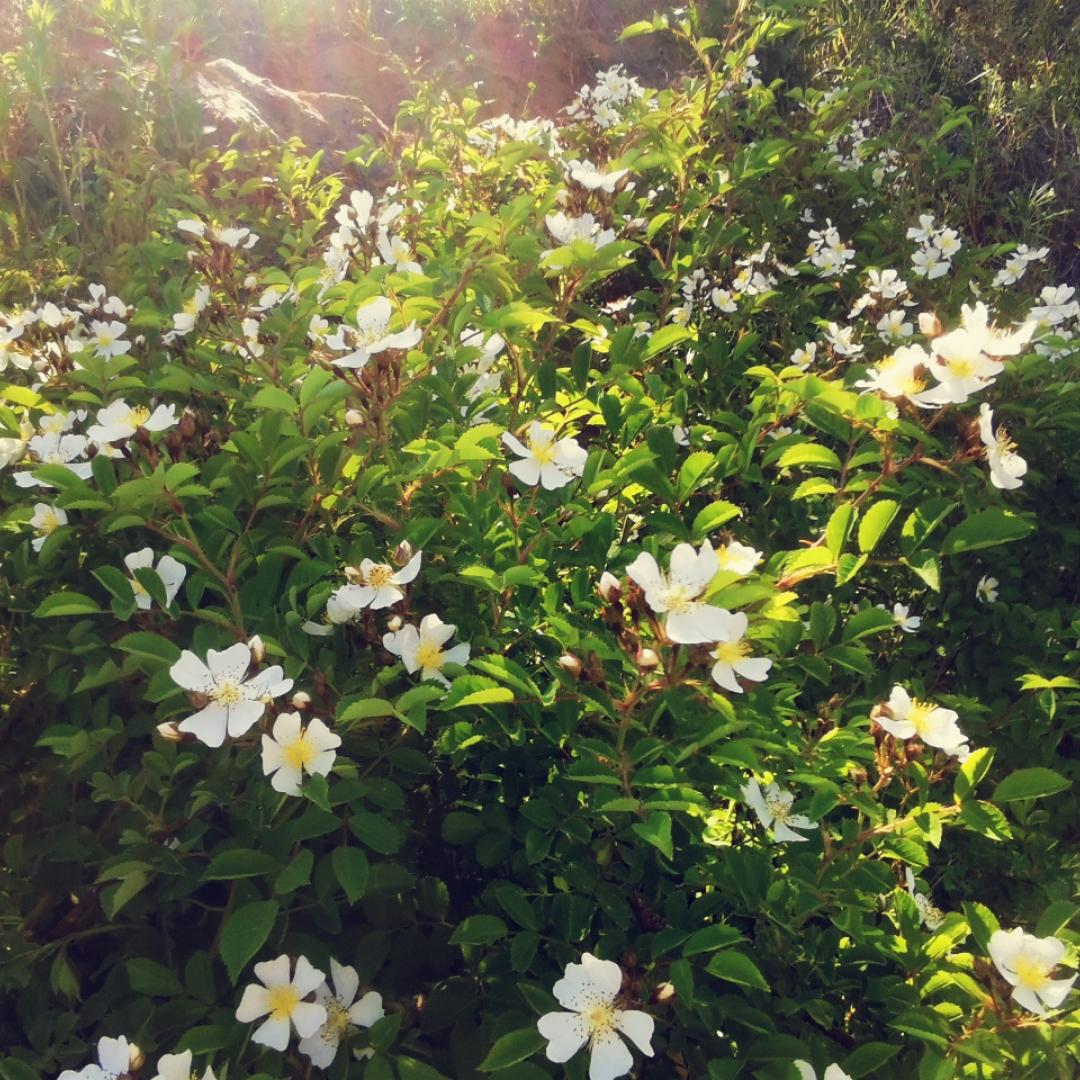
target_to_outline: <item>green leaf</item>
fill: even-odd
[[[644,822],[636,822],[631,826],[632,831],[657,849],[669,859],[673,858],[672,824],[670,814],[662,811],[653,811],[648,813]]]
[[[714,954],[705,967],[708,973],[726,981],[768,992],[770,988],[758,968],[750,958],[736,950],[725,950]]]
[[[451,944],[468,945],[488,945],[508,935],[508,929],[505,923],[501,918],[491,915],[475,915],[467,918],[458,924],[449,940]]]
[[[1007,802],[1023,799],[1045,797],[1059,793],[1071,787],[1071,782],[1059,773],[1048,768],[1040,767],[1031,767],[1014,771],[999,783],[993,792],[992,801],[996,803]]]
[[[541,1035],[535,1024],[506,1034],[496,1041],[487,1055],[477,1068],[484,1072],[496,1072],[523,1061],[544,1049],[548,1041]]]
[[[534,931],[539,930],[539,924],[536,916],[523,889],[507,881],[494,887],[493,891],[496,899],[505,912],[524,929]]]
[[[368,847],[382,854],[392,854],[399,850],[402,840],[400,832],[394,824],[382,816],[366,811],[358,811],[348,818],[348,827],[359,840]]]
[[[894,500],[886,499],[874,503],[864,514],[858,529],[858,542],[859,550],[864,553],[869,553],[874,550],[899,510],[899,503]]]
[[[354,904],[363,896],[366,889],[369,871],[369,863],[363,851],[356,847],[338,846],[331,854],[331,862],[335,875],[345,892],[350,904]]]
[[[275,923],[279,910],[279,903],[274,900],[252,902],[234,910],[225,923],[220,940],[220,954],[233,986],[237,983],[240,973],[246,965],[264,945]]]
[[[174,643],[159,635],[145,631],[138,631],[126,635],[113,643],[117,648],[144,661],[150,661],[153,669],[174,664],[180,657],[181,651]]]
[[[1022,539],[1034,529],[1033,524],[1010,511],[998,509],[988,509],[979,512],[966,519],[947,533],[942,546],[942,555],[956,555]]]
[[[878,1070],[898,1053],[900,1049],[900,1045],[881,1042],[866,1042],[857,1047],[847,1058],[843,1066],[844,1071],[854,1080],[859,1080],[863,1077],[877,1075]]]
[[[954,798],[959,802],[967,798],[978,784],[985,776],[993,760],[995,750],[991,747],[982,747],[972,751],[957,773],[954,785]]]
[[[649,338],[644,350],[642,358],[648,360],[673,347],[689,340],[696,340],[696,334],[684,326],[674,325],[667,325],[655,331]]]
[[[679,471],[676,487],[680,500],[684,500],[703,483],[715,463],[715,455],[705,451],[697,451],[690,454],[683,463]]]
[[[297,854],[281,872],[275,881],[273,890],[275,894],[284,895],[293,892],[309,883],[314,864],[314,853],[309,849],[305,848],[300,850]]]
[[[281,388],[273,385],[265,385],[253,397],[250,403],[252,407],[260,409],[268,409],[292,414],[298,411],[299,407],[298,403],[288,392]]]
[[[743,936],[736,928],[721,924],[716,924],[701,929],[693,933],[683,946],[682,952],[684,957],[688,957],[725,948],[744,940]]]
[[[338,714],[337,718],[340,723],[347,723],[353,721],[398,715],[392,702],[381,699],[363,699],[349,704]]]
[[[127,961],[126,966],[131,987],[135,992],[152,996],[174,998],[184,993],[184,988],[173,971],[164,965],[148,958],[139,957]]]
[[[741,516],[742,510],[733,503],[725,501],[716,501],[709,504],[696,515],[692,524],[692,532],[695,539],[701,540],[708,534],[733,519]]]
[[[841,468],[841,461],[834,451],[822,445],[808,442],[786,448],[781,455],[778,464],[781,468],[788,468],[798,466],[817,466],[837,470]]]
[[[264,853],[249,849],[235,848],[220,853],[212,859],[202,878],[202,881],[229,880],[266,875],[280,869],[279,861]]]
[[[0,1079],[5,1080],[41,1080],[40,1073],[16,1057],[8,1057],[0,1060]]]
[[[891,612],[875,607],[869,607],[858,612],[845,623],[842,634],[842,642],[849,643],[874,633],[878,633],[896,628],[896,621]]]
[[[81,593],[70,591],[62,591],[46,598],[33,613],[35,617],[48,617],[93,614],[101,613],[101,609],[95,600]]]
[[[399,1055],[396,1060],[398,1073],[400,1080],[449,1080],[446,1076],[432,1067],[416,1059],[407,1056]]]

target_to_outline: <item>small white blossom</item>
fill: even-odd
[[[97,1048],[98,1062],[86,1065],[80,1070],[63,1070],[57,1080],[115,1080],[134,1071],[141,1056],[140,1048],[122,1036],[115,1038],[105,1036],[99,1039]]]
[[[521,443],[515,436],[508,432],[503,433],[502,441],[519,459],[508,466],[510,472],[525,485],[534,486],[539,482],[546,491],[561,488],[583,474],[588,454],[573,438],[567,437],[557,440],[555,430],[533,420],[526,432],[527,445]]]
[[[342,745],[342,739],[332,732],[320,718],[311,719],[305,729],[301,727],[300,712],[281,713],[274,722],[272,735],[262,734],[262,763],[264,774],[271,778],[271,786],[281,793],[294,796],[299,795],[304,774],[326,776],[330,772],[336,757],[336,749]]]
[[[251,652],[247,644],[240,642],[223,651],[209,650],[205,663],[189,650],[184,650],[169,672],[174,682],[184,689],[210,699],[203,709],[179,723],[179,730],[191,733],[208,746],[220,747],[226,736],[238,738],[248,731],[263,715],[267,701],[285,694],[292,689],[293,679],[283,679],[283,670],[278,664],[265,669],[248,679],[247,674],[251,660]]]
[[[1069,993],[1078,976],[1055,979],[1050,974],[1065,956],[1066,944],[1056,937],[1039,938],[1018,927],[1009,931],[997,930],[991,936],[988,947],[991,958],[1003,978],[1012,985],[1011,998],[1022,1006],[1041,1016],[1050,1010],[1059,1008]]]
[[[38,536],[31,542],[33,550],[40,552],[47,538],[58,528],[67,524],[68,520],[66,512],[61,508],[42,503],[37,503],[29,523],[37,532]]]
[[[146,406],[131,406],[123,399],[119,399],[97,412],[97,423],[85,429],[87,436],[96,443],[106,444],[128,440],[141,428],[151,432],[159,432],[177,424],[175,405],[159,405],[152,411]]]
[[[357,328],[351,332],[356,349],[344,357],[333,360],[335,366],[353,369],[363,368],[373,355],[388,350],[401,350],[411,348],[421,340],[422,333],[414,322],[402,330],[390,334],[389,326],[393,313],[391,302],[386,297],[377,297],[359,308],[356,315]]]
[[[895,685],[884,710],[874,717],[878,725],[899,740],[906,740],[918,737],[928,746],[942,749],[948,754],[964,758],[968,754],[967,738],[958,728],[958,715],[955,711],[938,706],[932,703],[913,699],[903,687]]]
[[[717,638],[717,644],[710,654],[714,661],[710,675],[716,683],[724,689],[734,693],[743,693],[740,679],[756,682],[764,681],[773,663],[771,659],[752,656],[752,644],[746,640],[748,618],[744,612],[727,613],[725,625]]]
[[[932,932],[940,928],[945,919],[945,914],[935,906],[930,898],[916,889],[916,879],[910,867],[905,867],[905,880],[907,891],[912,898],[918,911],[921,924],[925,926]]]
[[[152,597],[134,575],[137,569],[154,569],[157,575],[161,579],[166,599],[166,606],[171,605],[179,588],[186,576],[187,571],[185,566],[168,554],[163,555],[158,561],[156,568],[153,567],[154,555],[152,548],[146,547],[125,556],[123,561],[128,570],[136,605],[141,610],[151,609]]]
[[[791,813],[795,795],[781,788],[774,780],[762,791],[756,778],[752,777],[742,789],[743,798],[754,812],[762,826],[767,829],[771,828],[774,842],[806,841],[810,838],[794,830],[813,830],[817,824],[805,815]]]
[[[537,1022],[539,1033],[549,1042],[545,1052],[549,1062],[560,1063],[567,1061],[588,1044],[590,1054],[589,1080],[614,1080],[629,1073],[633,1067],[633,1055],[619,1033],[626,1037],[646,1056],[653,1057],[651,1042],[654,1030],[654,1019],[648,1014],[639,1010],[621,1008],[616,1004],[622,987],[623,976],[619,965],[584,952],[581,964],[567,963],[563,977],[554,984],[552,992],[559,1004],[568,1011],[545,1013]]]
[[[200,1079],[193,1071],[193,1055],[190,1049],[177,1054],[165,1054],[158,1059],[157,1073],[151,1080],[217,1080],[211,1067],[207,1066]]]
[[[391,653],[401,657],[408,672],[413,674],[419,671],[422,680],[433,679],[448,687],[449,683],[442,671],[446,664],[465,665],[470,658],[470,645],[464,642],[449,649],[442,648],[456,630],[456,625],[443,623],[437,614],[429,614],[422,619],[418,628],[410,623],[383,636],[383,645]]]
[[[654,557],[643,551],[627,568],[627,575],[644,590],[646,602],[654,612],[666,614],[665,633],[672,642],[689,644],[719,641],[728,626],[729,611],[707,604],[698,599],[705,591],[719,569],[717,554],[708,541],[704,541],[697,553],[689,543],[678,544],[671,554],[669,575],[662,574]]]
[[[298,1050],[308,1057],[316,1068],[328,1069],[336,1057],[340,1042],[356,1027],[370,1027],[385,1016],[381,994],[371,990],[358,1000],[359,978],[354,967],[341,965],[331,958],[330,963],[333,990],[328,980],[315,990],[315,1001],[326,1009],[327,1019],[317,1031],[298,1042]],[[356,1055],[367,1057],[374,1053],[369,1049]]]
[[[1009,438],[1007,431],[999,426],[995,432],[993,425],[993,409],[984,401],[980,407],[979,426],[980,438],[984,445],[992,483],[998,489],[1012,490],[1022,486],[1022,477],[1027,473],[1027,462],[1015,452],[1015,445]]]
[[[822,1075],[821,1080],[852,1080],[851,1076],[835,1063],[828,1065]],[[804,1060],[799,1059],[792,1062],[799,1073],[800,1080],[817,1080],[817,1075],[811,1063]]]
[[[986,604],[995,603],[998,598],[998,594],[999,580],[991,576],[984,575],[979,580],[976,587],[976,598],[978,602]]]
[[[303,956],[298,957],[294,973],[290,976],[291,963],[288,955],[284,954],[275,959],[255,964],[254,971],[261,984],[254,983],[247,986],[235,1015],[240,1022],[248,1023],[264,1017],[268,1017],[252,1034],[252,1041],[283,1052],[288,1045],[292,1026],[303,1039],[311,1036],[327,1022],[327,1009],[321,1004],[303,1000],[325,982],[325,976]]]

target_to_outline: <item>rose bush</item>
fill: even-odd
[[[513,1077],[1071,1077],[1078,1067],[1075,979],[1077,614],[1078,301],[1025,240],[980,247],[929,193],[964,169],[948,142],[955,116],[928,139],[876,114],[872,82],[788,86],[767,60],[800,26],[784,4],[746,13],[725,42],[702,33],[695,11],[631,25],[626,34],[672,34],[696,59],[684,83],[660,91],[612,67],[553,121],[484,116],[479,99],[428,88],[333,170],[299,150],[210,149],[192,170],[176,169],[148,209],[148,239],[117,249],[106,287],[86,265],[58,266],[0,314],[5,827],[2,898],[4,1078],[211,1076]]]

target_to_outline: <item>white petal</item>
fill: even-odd
[[[1040,989],[1039,996],[1044,1003],[1050,1008],[1058,1008],[1068,995],[1078,976],[1074,976],[1066,979],[1050,980],[1049,984]]]
[[[736,661],[733,666],[738,675],[749,680],[759,682],[765,680],[773,663],[772,659],[748,657]]]
[[[612,1002],[619,992],[622,984],[622,969],[613,961],[600,959],[585,951],[582,956],[582,965],[588,978],[596,989],[602,1000],[606,1003]]]
[[[207,656],[207,665],[217,684],[226,681],[237,683],[242,682],[250,664],[251,654],[247,644],[240,642],[223,651],[209,650]]]
[[[593,1038],[591,1046],[591,1054],[589,1074],[589,1080],[614,1080],[629,1073],[633,1066],[633,1057],[628,1047],[614,1032],[609,1031]]]
[[[528,457],[508,464],[508,471],[527,486],[534,486],[539,482],[541,474],[541,466],[533,457]]]
[[[349,1011],[350,1018],[354,1024],[366,1027],[372,1026],[386,1015],[381,995],[374,991],[369,991],[359,1001],[352,1005]]]
[[[615,1025],[625,1035],[647,1056],[653,1056],[651,1041],[654,1032],[655,1024],[652,1016],[640,1010],[620,1010],[615,1013]]]
[[[228,721],[228,710],[214,701],[199,712],[187,718],[178,725],[180,731],[193,734],[206,745],[215,748],[221,746],[226,736]]]
[[[238,738],[245,734],[252,726],[260,720],[265,710],[265,705],[260,701],[242,701],[227,707],[227,727],[228,735],[232,738]]]
[[[330,960],[331,978],[337,998],[347,1008],[353,1004],[359,987],[359,977],[354,967],[339,964],[335,959]]]
[[[123,560],[125,565],[132,573],[137,569],[143,569],[152,566],[153,562],[153,550],[149,547],[144,548],[126,555]]]
[[[583,1047],[588,1037],[584,1019],[576,1013],[552,1012],[540,1017],[537,1023],[538,1031],[549,1042],[545,1052],[549,1061],[560,1063],[567,1061]]]
[[[626,568],[627,576],[646,591],[657,591],[663,587],[663,580],[657,563],[654,557],[646,552],[642,552]]]
[[[674,643],[697,644],[716,642],[725,630],[730,613],[724,609],[701,603],[693,603],[687,612],[668,612],[665,629],[668,638]]]
[[[306,957],[300,956],[297,960],[295,973],[292,982],[293,986],[301,996],[305,997],[326,982],[324,973],[314,967]],[[325,1009],[324,1016],[320,1024],[325,1021]]]
[[[241,1022],[250,1022],[270,1012],[269,994],[265,987],[253,983],[245,988],[241,1002],[236,1011],[236,1019]]]
[[[268,987],[283,986],[288,985],[290,981],[290,957],[286,954],[281,954],[276,958],[258,963],[253,968],[256,977]]]
[[[776,841],[790,842],[795,841],[807,841],[809,838],[796,832],[784,823],[779,821],[775,821],[773,827],[773,836]]]
[[[319,718],[314,718],[309,723],[305,733],[305,739],[309,745],[318,751],[329,751],[340,747],[342,743],[341,737],[331,731],[325,723]]]
[[[114,1038],[105,1036],[98,1041],[98,1057],[101,1067],[108,1073],[118,1076],[128,1072],[131,1067],[130,1061],[131,1053],[126,1037],[122,1036]]]
[[[284,765],[284,752],[280,745],[264,733],[261,738],[261,759],[264,775],[269,776]]]
[[[422,557],[422,551],[417,551],[416,553],[403,568],[393,575],[393,581],[397,584],[405,584],[410,582],[415,579],[420,570]]]
[[[328,1031],[320,1030],[298,1042],[298,1050],[309,1058],[311,1062],[316,1068],[325,1069],[331,1065],[336,1057],[339,1046],[339,1040],[336,1035]]]
[[[1039,997],[1030,989],[1018,985],[1013,987],[1012,994],[1012,999],[1024,1007],[1039,1015],[1045,1015],[1046,1009]]]
[[[540,474],[541,486],[546,490],[557,490],[572,482],[574,478],[572,474],[564,470],[554,463],[546,463],[540,466]]]
[[[205,664],[192,652],[184,649],[178,661],[174,663],[170,669],[170,677],[182,688],[199,693],[208,693],[214,689],[215,684],[212,674]]]
[[[532,452],[518,440],[515,436],[508,432],[504,432],[501,437],[503,443],[517,455],[522,458],[532,458]]]
[[[292,1022],[301,1038],[313,1035],[327,1022],[327,1009],[320,1004],[309,1002],[300,1002],[294,1008],[292,1015]]]
[[[252,1041],[283,1052],[288,1046],[290,1035],[290,1024],[288,1019],[267,1019],[252,1035]]]
[[[764,799],[760,786],[756,778],[752,778],[741,788],[744,799],[756,815],[763,826],[767,827],[773,822],[773,815]]]

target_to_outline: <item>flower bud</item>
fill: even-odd
[[[621,597],[621,586],[617,578],[609,572],[606,571],[602,573],[598,586],[598,593],[605,602],[612,603],[617,602]]]
[[[145,1061],[145,1057],[141,1049],[135,1043],[129,1043],[129,1069],[132,1073],[142,1068]]]
[[[245,288],[254,289],[259,283],[257,276],[250,272],[244,279],[243,283]]]
[[[387,622],[387,626],[388,630],[395,633],[401,629],[403,624],[402,620],[400,616],[395,615],[389,618]]]
[[[559,666],[570,675],[576,678],[581,675],[583,668],[582,660],[570,653],[564,653],[558,659]]]
[[[392,555],[392,560],[394,564],[400,567],[405,566],[413,557],[415,553],[414,549],[409,541],[403,540],[396,547]]]
[[[344,575],[347,581],[351,584],[363,584],[364,580],[364,575],[362,571],[359,567],[349,565],[344,568]]]
[[[291,702],[293,707],[298,710],[306,709],[311,703],[310,695],[303,691],[298,691],[291,697]]]
[[[930,337],[936,337],[942,333],[942,326],[936,314],[928,312],[921,312],[918,316],[918,324],[920,332],[924,335]]]
[[[163,740],[173,742],[180,742],[184,740],[184,734],[180,732],[176,723],[172,721],[167,721],[157,725],[156,729],[158,734]]]
[[[260,636],[256,634],[248,641],[248,646],[250,650],[252,662],[259,665],[265,659],[266,653],[266,648]]]
[[[643,648],[639,649],[634,659],[635,664],[640,668],[645,669],[651,669],[660,665],[660,657],[652,648]]]
[[[677,995],[676,989],[671,982],[664,982],[657,985],[654,990],[652,996],[652,1002],[656,1004],[665,1004],[673,1000]]]
[[[348,409],[345,414],[345,420],[348,425],[353,427],[361,425],[365,420],[361,411],[356,409]]]

